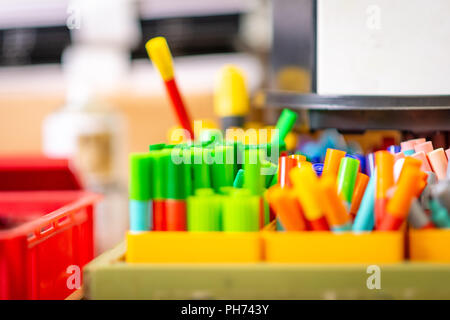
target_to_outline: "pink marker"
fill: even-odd
[[[445,151],[447,158],[447,160],[450,160],[450,148]]]
[[[421,151],[422,151],[426,154],[434,150],[433,145],[431,141],[428,141],[423,143],[417,144],[414,147],[415,152],[417,153]]]
[[[432,168],[436,175],[439,181],[445,179],[448,165],[448,161],[444,151],[443,148],[440,148],[428,153],[427,156],[431,165]]]
[[[421,161],[422,163],[421,170],[426,172],[428,171],[432,171],[432,169],[430,165],[426,155],[424,152],[425,151],[420,151],[410,156]]]
[[[408,140],[408,141],[401,142],[401,152],[403,152],[409,150],[414,150],[414,144],[412,140]]]
[[[394,155],[394,162],[398,161],[397,160],[405,158],[405,156],[403,152],[399,152],[395,154]]]

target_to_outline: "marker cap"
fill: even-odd
[[[353,195],[354,188],[358,172],[359,172],[359,161],[355,159],[347,157],[343,157],[341,161],[338,174],[337,180],[338,188],[338,192],[344,201],[345,200],[349,205],[351,203]]]
[[[289,173],[293,168],[297,167],[297,159],[287,156],[282,156],[279,158],[278,175],[278,182],[279,184],[282,188],[287,187],[292,187],[292,183],[290,179]]]
[[[286,231],[299,231],[306,230],[306,222],[302,212],[301,207],[292,190],[287,189],[283,189],[278,186],[274,186],[267,190],[266,197],[271,207],[275,212],[277,217]]]
[[[387,151],[377,151],[375,154],[375,164],[377,168],[376,199],[384,199],[387,197],[387,193],[388,189],[394,185],[394,156]]]
[[[220,187],[227,186],[232,186],[234,181],[235,175],[235,168],[234,151],[233,146],[225,145],[215,145],[213,154],[214,158],[214,162],[211,167],[212,173],[212,183],[215,190],[218,191]]]
[[[223,211],[222,215],[223,227],[223,231],[228,232],[254,232],[259,230],[260,224],[260,206],[261,204],[260,197],[251,195],[250,190],[244,189],[236,189],[228,196],[222,196],[222,205]]]
[[[191,150],[191,155],[192,157],[191,162],[193,178],[193,186],[194,190],[204,188],[211,188],[211,178],[210,165],[207,164],[208,159],[212,159],[212,150],[208,148],[192,147]]]
[[[425,153],[423,152],[425,151],[419,151],[412,155],[411,156],[411,157],[421,161],[421,170],[426,171],[432,171],[432,170]]]
[[[239,169],[236,175],[233,183],[233,187],[236,188],[242,188],[244,183],[244,169]]]
[[[221,201],[220,196],[216,195],[213,189],[209,188],[197,189],[194,196],[187,197],[187,231],[222,231],[221,210]]]
[[[261,196],[263,194],[265,185],[265,176],[261,175],[261,164],[260,153],[258,149],[246,149],[245,152],[244,175],[244,188],[248,189],[252,195],[257,195]]]
[[[352,199],[351,203],[350,212],[352,215],[356,215],[356,213],[357,213],[369,181],[369,177],[365,174],[358,172],[357,177],[355,185]]]
[[[174,71],[172,57],[169,47],[165,38],[163,37],[156,37],[151,39],[146,43],[145,47],[148,54],[153,63],[160,73],[164,81],[170,80],[174,78]]]
[[[420,143],[415,145],[414,148],[415,152],[417,153],[422,151],[426,154],[434,150],[433,145],[431,141],[427,141],[427,142]]]
[[[320,187],[323,195],[322,199],[325,211],[325,216],[329,224],[332,228],[335,227],[343,226],[351,222],[351,217],[348,213],[341,198],[337,195],[336,182],[331,176],[327,176],[319,180]]]
[[[428,153],[427,156],[433,170],[436,174],[438,180],[443,180],[446,178],[448,163],[448,161],[444,151],[443,148],[440,148]]]
[[[334,178],[336,179],[341,161],[341,159],[345,157],[346,152],[344,151],[328,148],[326,152],[326,154],[324,162],[322,174],[324,177],[329,175]]]
[[[237,67],[233,65],[226,65],[219,71],[214,90],[214,109],[216,114],[220,117],[239,116],[243,116],[247,114],[249,110],[249,97],[245,79],[243,72]]]
[[[404,165],[402,172],[397,184],[396,188],[392,197],[387,204],[386,211],[391,215],[398,218],[405,218],[409,211],[412,199],[416,196],[417,189],[411,187],[416,185],[418,180],[420,179],[420,170],[413,166]]]
[[[152,175],[151,165],[152,163],[150,155],[147,153],[132,153],[129,157],[130,183],[129,181],[129,198],[133,200],[149,200],[152,196]]]
[[[323,217],[323,212],[321,204],[322,194],[321,190],[320,190],[318,177],[312,167],[313,166],[302,166],[299,168],[297,167],[291,170],[289,174],[294,187],[295,194],[298,198],[303,209],[306,217],[309,221],[317,220]]]
[[[185,199],[192,193],[191,189],[192,185],[192,181],[190,164],[186,163],[185,156],[185,152],[190,150],[176,147],[169,151],[169,156],[165,158],[165,162],[167,170],[167,182],[166,186],[167,194],[167,199]]]
[[[297,119],[298,115],[297,113],[291,110],[287,109],[283,109],[279,118],[277,122],[276,127],[279,131],[278,138],[278,142],[280,143],[286,138],[287,134],[291,131],[295,124]],[[277,138],[276,135],[272,138],[272,143],[276,142],[276,139],[275,141],[273,140]]]

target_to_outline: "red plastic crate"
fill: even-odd
[[[49,158],[42,156],[2,156],[0,159],[0,191],[13,191],[36,190],[82,190],[82,185],[75,170],[68,159],[60,158]]]
[[[93,232],[93,212],[94,204],[100,199],[99,195],[82,191],[26,191],[22,192],[0,192],[0,218],[4,227],[0,231],[0,299],[64,299],[76,289],[68,289],[67,280],[72,273],[67,273],[67,268],[72,265],[79,266],[81,271],[84,265],[93,258],[94,253]],[[5,224],[9,224],[9,228],[5,228]]]

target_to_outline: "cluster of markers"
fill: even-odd
[[[277,218],[277,226],[279,230],[292,231],[317,230],[322,231],[330,230],[335,231],[386,231],[399,230],[407,220],[411,226],[418,229],[439,227],[440,228],[450,228],[450,173],[448,167],[449,150],[445,151],[441,148],[434,150],[431,142],[420,139],[405,141],[399,146],[393,146],[366,156],[348,155],[343,151],[332,149],[327,150],[324,164],[312,164],[295,156],[280,157],[278,183],[267,190],[266,197]]]
[[[285,138],[295,124],[297,114],[289,110],[283,110],[276,127],[281,134],[275,136],[271,142],[266,144],[244,144],[238,141],[219,141],[216,136],[200,141],[171,145],[162,144],[150,145],[148,153],[131,153],[129,160],[130,175],[129,194],[130,231],[137,231],[257,231],[270,221],[270,210],[264,195],[266,189],[277,182],[277,165],[268,160],[267,153],[276,152],[275,146],[283,151]]]

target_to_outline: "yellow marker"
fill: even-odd
[[[216,114],[221,118],[222,127],[223,131],[230,127],[243,127],[244,123],[244,119],[249,110],[249,97],[243,73],[240,69],[232,65],[226,65],[219,72],[214,92],[214,109]]]
[[[313,168],[309,165],[304,165],[290,170],[289,174],[294,187],[294,191],[298,197],[306,218],[310,223],[312,230],[329,230],[328,224],[323,213],[321,202],[322,200],[321,191],[319,185],[319,181]]]

